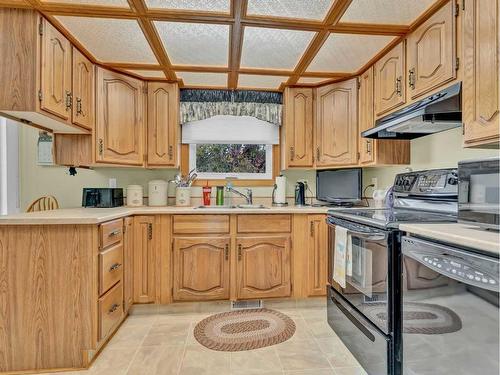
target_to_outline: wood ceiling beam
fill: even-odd
[[[253,16],[246,15],[242,20],[243,26],[264,27],[269,28],[288,29],[292,30],[309,31],[320,31],[325,27],[321,21],[313,21],[298,19],[278,17],[263,16],[251,15]]]
[[[242,22],[247,10],[247,0],[233,0],[231,3],[232,7],[231,12],[234,18],[234,22],[231,27],[231,31],[229,43],[230,47],[229,56],[229,67],[230,71],[228,77],[228,89],[236,89],[238,84],[238,71],[240,67],[242,46],[243,42],[243,36],[244,32]]]
[[[377,24],[349,23],[340,22],[335,25],[330,27],[329,31],[333,33],[356,34],[374,35],[397,36],[401,36],[407,34],[409,31],[409,27],[401,25]]]
[[[231,68],[227,67],[203,66],[198,66],[178,65],[173,65],[172,68],[174,71],[185,72],[190,72],[211,73],[229,73]]]
[[[128,0],[130,7],[136,12],[140,26],[150,46],[158,61],[162,67],[167,79],[177,81],[177,77],[175,73],[172,69],[172,65],[158,33],[151,20],[145,17],[145,13],[148,11],[144,0]]]
[[[131,63],[111,62],[100,62],[100,64],[108,66],[111,66],[118,69],[122,69],[143,70],[163,70],[162,66],[158,64],[136,63]]]

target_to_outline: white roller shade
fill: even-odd
[[[201,144],[205,143],[220,144],[279,144],[279,128],[277,125],[249,116],[218,115],[204,120],[189,122],[182,125],[182,144]]]

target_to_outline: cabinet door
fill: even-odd
[[[148,166],[165,166],[174,167],[178,165],[179,125],[178,117],[179,107],[179,101],[178,88],[177,84],[150,82],[148,86],[148,133],[147,162]]]
[[[465,145],[477,145],[498,142],[500,127],[500,100],[499,96],[500,86],[500,53],[499,40],[500,20],[498,0],[466,0],[462,26],[463,38],[463,67],[463,105],[464,139]]]
[[[124,219],[123,241],[124,261],[124,276],[124,308],[126,314],[128,312],[133,302],[133,267],[134,245],[134,234],[133,217],[128,217]]]
[[[229,261],[230,237],[178,237],[174,239],[174,287],[173,294],[174,300],[206,300],[229,299]]]
[[[326,86],[319,88],[317,92],[315,124],[316,128],[316,165],[321,167],[339,166],[357,164],[357,159],[358,130],[357,121],[357,79],[352,79],[347,81]]]
[[[45,19],[42,19],[41,53],[40,92],[41,96],[40,105],[40,109],[58,117],[68,123],[71,123],[71,88],[72,84],[71,79],[72,64],[71,55],[71,44],[64,36]]]
[[[134,219],[134,248],[133,252],[134,286],[133,291],[134,299],[134,303],[150,303],[155,301],[155,267],[156,261],[155,256],[154,235],[154,217],[150,216],[136,216]]]
[[[405,55],[404,42],[401,42],[383,57],[375,63],[374,68],[375,106],[375,112],[376,116],[380,116],[385,113],[405,103],[406,101],[406,89],[404,72],[405,68]]]
[[[309,215],[308,219],[309,227],[308,256],[308,264],[307,268],[308,276],[307,282],[308,284],[308,296],[320,296],[326,294],[326,285],[328,281],[327,270],[328,272],[328,227],[325,220],[327,218],[323,215]]]
[[[264,236],[260,237],[237,237],[237,298],[242,299],[277,297],[286,297],[291,295],[290,264],[290,240],[288,236]]]
[[[412,99],[416,98],[440,86],[456,77],[456,30],[455,1],[450,1],[418,28],[410,34],[407,40],[408,85],[410,95]]]
[[[373,76],[373,66],[359,77],[359,133],[374,127],[374,98],[373,91],[374,93]],[[374,150],[376,141],[368,138],[364,138],[359,135],[359,151],[360,157],[359,164],[369,164],[375,162],[375,154]]]
[[[313,161],[313,90],[308,88],[287,88],[285,91],[285,118],[284,141],[282,145],[284,154],[284,167],[313,167]]]
[[[81,53],[77,49],[73,47],[73,115],[73,123],[86,128],[90,130],[94,128],[95,116],[94,106],[95,84],[95,66]]]
[[[145,102],[144,85],[142,81],[113,72],[98,68],[97,72],[97,99],[96,162],[130,165],[142,165],[144,158],[143,150],[144,144],[144,108]]]

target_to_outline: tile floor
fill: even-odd
[[[321,300],[308,301],[281,301],[265,302],[265,307],[276,309],[290,316],[296,323],[296,332],[290,340],[274,346],[243,352],[219,352],[210,350],[200,345],[193,336],[194,326],[202,319],[214,313],[229,310],[229,303],[183,304],[156,307],[152,306],[136,307],[88,371],[57,373],[68,375],[213,375],[333,375],[360,375],[366,373],[326,322],[326,308]]]

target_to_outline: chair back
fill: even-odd
[[[30,205],[26,211],[27,212],[31,212],[44,211],[57,209],[60,207],[56,198],[52,196],[44,196],[40,198],[39,198],[30,204]]]

